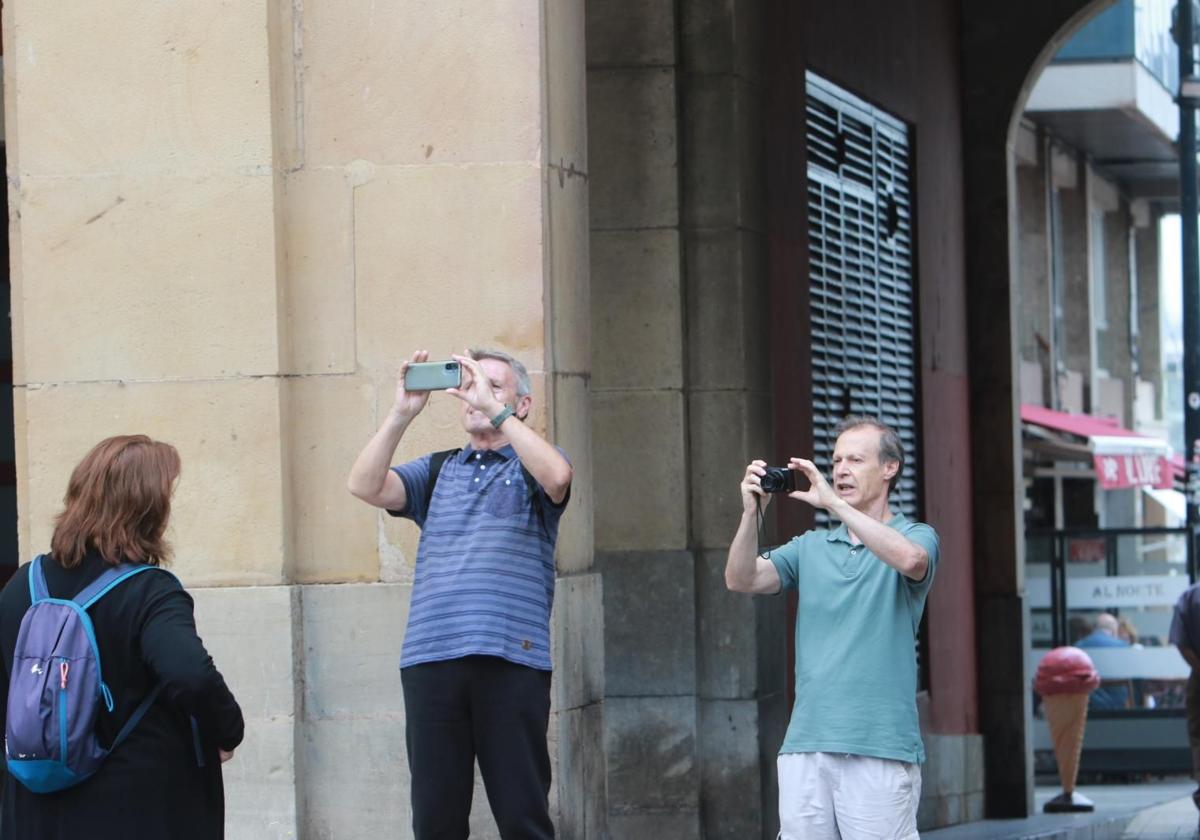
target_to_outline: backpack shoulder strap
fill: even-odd
[[[165,687],[165,683],[160,680],[145,698],[141,702],[124,725],[108,748],[110,754],[128,736],[148,711]]]
[[[123,563],[107,569],[94,581],[77,594],[72,600],[86,610],[115,587],[131,577],[146,571],[158,569],[160,567],[144,564],[133,564]]]
[[[455,448],[436,452],[431,455],[429,467],[429,476],[425,496],[425,512],[428,513],[436,484],[443,466],[447,460],[461,452],[461,448]]]
[[[28,581],[30,593],[31,605],[49,597],[48,589],[42,566],[43,555],[37,555],[31,563],[28,573]]]

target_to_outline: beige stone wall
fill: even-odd
[[[503,348],[526,361],[535,382],[534,426],[568,451],[577,472],[560,539],[553,732],[562,836],[597,836],[604,823],[602,735],[603,646],[598,583],[592,568],[589,255],[582,0],[404,0],[390,4],[352,0],[221,0],[164,4],[70,2],[5,4],[3,24],[13,296],[15,412],[22,556],[44,549],[71,468],[94,442],[111,433],[143,432],[176,444],[184,461],[170,535],[176,547],[175,570],[189,587],[204,587],[202,628],[215,634],[220,665],[247,705],[250,739],[228,774],[233,837],[342,836],[344,797],[328,795],[341,750],[382,721],[402,747],[398,657],[418,532],[351,499],[345,473],[391,403],[399,360],[419,347],[440,358],[471,344]],[[352,616],[393,628],[376,653],[391,664],[349,711],[304,694],[342,644],[332,627]],[[462,443],[456,400],[437,394],[399,448],[398,460]],[[257,645],[240,645],[228,635],[248,603],[268,610]],[[361,820],[362,831],[407,829],[407,812],[389,805]],[[394,743],[373,753],[385,774],[404,764]],[[260,686],[265,661],[292,663]],[[403,772],[385,790],[406,800]],[[476,832],[490,837],[486,812]],[[252,807],[260,793],[272,807]]]
[[[24,550],[43,545],[70,466],[103,434],[140,429],[178,444],[185,466],[173,531],[181,576],[202,585],[407,578],[416,531],[380,523],[344,494],[344,472],[390,402],[398,361],[418,346],[442,357],[475,343],[501,347],[521,357],[535,374],[540,430],[585,426],[580,410],[568,426],[551,418],[554,399],[582,404],[588,370],[586,197],[582,89],[582,23],[569,4],[408,2],[392,4],[308,2],[301,7],[272,2],[171,4],[148,11],[140,4],[11,4],[5,11],[7,102],[14,245],[15,381],[26,422],[18,430],[29,455],[20,472]],[[456,401],[438,394],[400,450],[405,458],[460,441]],[[577,537],[570,563],[586,569],[591,552]],[[573,459],[588,473],[586,437],[578,434]]]
[[[195,583],[279,582],[283,579],[285,534],[281,479],[279,368],[275,210],[266,5],[262,2],[164,5],[149,15],[140,3],[109,4],[9,4],[4,8],[5,88],[10,199],[19,493],[22,555],[43,549],[69,470],[97,439],[112,432],[145,431],[177,443],[186,463],[174,528],[181,575]]]

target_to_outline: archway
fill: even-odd
[[[967,303],[970,381],[976,605],[980,659],[979,684],[979,723],[984,742],[987,817],[1025,817],[1032,808],[1032,760],[1029,733],[1030,701],[1023,647],[1028,633],[1023,572],[1022,499],[1016,356],[1015,268],[1016,216],[1012,151],[1018,122],[1036,78],[1056,52],[1087,20],[1111,4],[1112,0],[1056,0],[1013,7],[975,7],[963,18],[964,166],[965,226],[968,286]]]

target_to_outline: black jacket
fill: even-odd
[[[98,728],[100,743],[108,745],[136,707],[160,679],[166,682],[161,695],[127,739],[109,756],[97,774],[73,788],[53,794],[33,794],[9,776],[5,778],[0,815],[0,840],[54,840],[61,838],[164,840],[215,840],[224,836],[224,799],[218,748],[234,749],[244,737],[242,712],[197,636],[192,600],[173,576],[150,570],[123,582],[88,610],[95,628],[104,680],[114,695],[114,712],[101,711]],[[30,605],[28,578],[30,565],[20,567],[0,594],[0,726],[4,723],[13,655],[22,617]],[[99,555],[90,552],[76,569],[64,569],[48,555],[43,564],[49,592],[52,597],[71,598],[100,575],[107,565]]]

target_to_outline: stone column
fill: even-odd
[[[1138,327],[1138,378],[1143,382],[1150,383],[1154,390],[1152,405],[1155,419],[1163,419],[1163,367],[1160,307],[1161,293],[1159,223],[1161,219],[1161,211],[1148,209],[1143,213],[1135,213],[1136,268],[1138,280],[1137,307]]]
[[[773,442],[772,360],[767,260],[766,171],[764,130],[765,4],[760,0],[689,0],[679,5],[683,76],[681,89],[682,211],[687,319],[688,462],[691,466],[690,542],[695,555],[697,682],[703,837],[774,837],[778,830],[775,760],[788,720],[786,599],[753,598],[728,592],[723,578],[728,548],[741,512],[738,483],[750,457],[779,461]]]
[[[553,804],[563,838],[602,837],[605,819],[602,732],[603,659],[599,580],[592,570],[587,182],[582,0],[363,3],[253,1],[241,3],[7,5],[3,18],[13,255],[14,369],[22,555],[43,549],[71,466],[105,434],[140,431],[175,443],[185,464],[174,506],[175,571],[195,593],[201,633],[247,712],[247,740],[226,772],[231,838],[407,836],[409,818],[398,661],[418,532],[353,500],[344,489],[348,468],[390,404],[399,360],[418,347],[442,358],[469,345],[497,346],[525,360],[535,379],[535,426],[568,452],[576,468],[573,500],[562,525],[554,632]],[[455,400],[439,394],[402,443],[401,460],[462,442]],[[483,790],[478,791],[473,836],[494,837]]]
[[[687,422],[684,378],[682,246],[679,228],[678,90],[675,5],[671,2],[629,3],[589,0],[587,8],[588,115],[591,203],[592,324],[595,341],[592,405],[596,459],[595,549],[605,588],[605,744],[608,766],[609,827],[614,838],[688,838],[701,836],[698,787],[694,557],[688,549],[688,495]]]
[[[1029,159],[1018,158],[1015,175],[1018,222],[1020,226],[1018,240],[1020,296],[1020,317],[1018,323],[1021,365],[1036,366],[1040,376],[1037,390],[1027,393],[1022,388],[1021,399],[1026,402],[1050,406],[1050,378],[1054,376],[1053,335],[1054,302],[1052,292],[1053,251],[1051,212],[1047,192],[1047,145],[1041,135],[1022,127],[1019,136],[1027,142],[1017,144],[1018,153],[1025,144],[1029,152]]]
[[[1063,339],[1063,359],[1067,370],[1081,383],[1077,389],[1065,388],[1063,410],[1085,411],[1089,397],[1082,383],[1090,381],[1094,344],[1090,323],[1091,299],[1088,220],[1085,169],[1067,152],[1059,152],[1064,161],[1060,194],[1060,230],[1063,265],[1063,293],[1064,305],[1060,328]]]
[[[601,0],[588,8],[589,148],[594,176],[591,207],[595,370],[593,402],[597,457],[596,541],[606,594],[606,743],[609,765],[610,827],[616,837],[774,836],[773,759],[786,721],[784,604],[728,594],[722,581],[726,549],[738,522],[737,482],[749,452],[771,449],[762,138],[762,18],[760,2],[658,2],[636,6]]]

